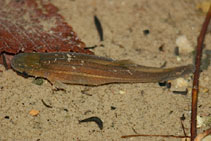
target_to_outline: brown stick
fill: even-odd
[[[210,128],[206,130],[202,133],[198,134],[194,140],[195,141],[200,141],[207,136],[211,134],[211,128]]]
[[[192,104],[191,125],[191,141],[193,141],[197,134],[196,121],[197,111],[198,93],[199,82],[200,70],[200,65],[202,53],[202,48],[206,33],[207,29],[208,26],[211,18],[211,5],[207,14],[201,30],[200,34],[198,38],[197,51],[195,63],[195,68],[193,84],[192,93]]]
[[[168,137],[179,138],[190,138],[190,136],[183,136],[169,135],[152,135],[142,134],[139,134],[135,135],[126,135],[121,137],[121,138],[125,138],[138,137],[167,137],[170,138]]]

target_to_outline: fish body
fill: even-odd
[[[29,75],[37,77],[42,77],[47,79],[54,84],[57,81],[64,83],[76,84],[89,85],[99,85],[111,83],[144,83],[159,82],[177,78],[182,76],[186,74],[192,73],[194,69],[193,65],[189,65],[170,68],[162,69],[163,68],[148,67],[135,64],[130,61],[126,60],[122,60],[118,61],[108,58],[91,55],[76,53],[68,53],[61,52],[57,53],[21,53],[14,56],[11,62],[11,65],[13,69],[19,72],[28,74]]]

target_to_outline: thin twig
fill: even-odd
[[[187,136],[185,129],[185,127],[183,123],[183,120],[180,119],[181,124],[184,135],[185,136]]]
[[[191,123],[191,141],[193,141],[197,134],[196,122],[197,110],[198,94],[199,81],[200,71],[200,65],[202,53],[202,48],[206,33],[207,29],[208,26],[210,21],[211,15],[211,5],[210,8],[207,14],[201,30],[200,34],[198,38],[197,51],[196,49],[197,53],[196,56],[194,78],[193,82],[192,95],[192,106]]]
[[[126,135],[121,137],[121,138],[125,138],[138,137],[167,137],[180,138],[190,138],[190,136],[183,136],[169,135],[152,135],[142,134],[139,134],[135,135]]]
[[[206,130],[202,133],[198,134],[194,140],[195,141],[200,141],[207,136],[211,134],[211,128],[210,128]]]

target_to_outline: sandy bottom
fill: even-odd
[[[67,140],[88,141],[110,140],[159,141],[176,141],[181,139],[170,138],[148,137],[141,137],[126,139],[121,139],[121,136],[131,134],[155,134],[178,135],[184,135],[181,125],[180,117],[185,116],[184,124],[186,132],[189,136],[190,124],[191,96],[190,92],[186,95],[181,95],[173,94],[172,91],[164,87],[160,87],[157,83],[121,84],[112,84],[95,87],[72,85],[67,85],[66,91],[54,91],[52,86],[49,82],[45,80],[44,84],[40,86],[32,83],[34,78],[24,78],[18,75],[12,70],[6,70],[1,66],[2,73],[0,73],[0,141],[9,140],[25,140],[42,141],[53,140],[58,141]],[[66,20],[73,28],[78,35],[89,47],[98,44],[104,44],[104,47],[98,47],[93,50],[96,55],[103,56],[115,59],[129,59],[141,65],[160,67],[166,62],[166,67],[178,66],[192,63],[193,56],[184,52],[180,55],[181,61],[178,61],[174,53],[176,38],[181,35],[185,35],[188,39],[192,47],[196,46],[196,40],[200,30],[204,17],[202,13],[196,10],[196,4],[201,1],[194,0],[190,1],[186,0],[125,0],[112,0],[102,1],[94,0],[90,1],[86,0],[51,0],[60,9],[59,13],[64,16]],[[211,113],[211,107],[210,102],[211,96],[210,92],[201,92],[199,98],[198,115],[204,117],[210,117]],[[201,73],[200,84],[201,87],[210,89],[211,67]],[[104,31],[104,41],[100,42],[93,20],[95,14],[101,21]],[[104,126],[102,130],[93,122],[79,124],[79,120],[93,116],[98,116],[103,122]],[[207,49],[211,50],[211,34],[207,34],[205,43]],[[38,110],[39,114],[36,117],[29,114],[32,109]],[[210,125],[205,124],[197,130],[200,132],[208,128]],[[143,34],[144,29],[151,32],[147,35]],[[46,107],[42,101],[51,106],[51,108]],[[163,51],[158,50],[160,46],[163,46]],[[191,87],[193,81],[190,81],[188,87]]]

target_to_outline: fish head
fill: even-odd
[[[16,55],[15,55],[12,60],[11,63],[12,68],[16,71],[20,72],[21,73],[25,73],[30,74],[31,71],[38,69],[42,66],[41,65],[39,62],[40,62],[40,58],[39,54],[35,53],[20,53]]]

